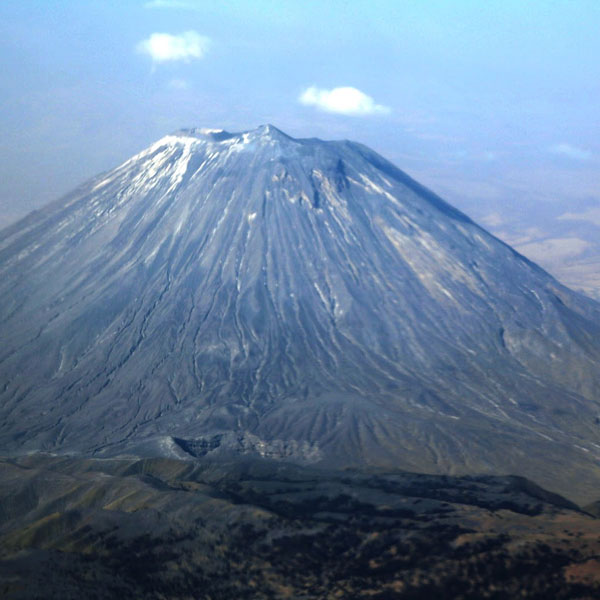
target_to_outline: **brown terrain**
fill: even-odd
[[[488,598],[591,599],[600,597],[600,521],[596,505],[585,510],[519,477],[452,477],[398,473],[327,472],[266,461],[97,460],[36,455],[0,461],[0,598],[152,598],[161,599],[266,598],[473,599]]]

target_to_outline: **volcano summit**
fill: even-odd
[[[96,456],[161,455],[184,457],[254,454],[306,463],[363,468],[398,468],[437,473],[489,472],[522,474],[580,501],[596,499],[600,476],[600,305],[571,291],[367,147],[354,142],[291,138],[270,125],[242,134],[190,128],[165,137],[118,167],[0,233],[0,452],[17,454],[34,451],[70,452]]]

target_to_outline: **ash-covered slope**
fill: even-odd
[[[199,455],[227,450],[339,465],[398,467],[437,472],[486,471],[520,473],[579,500],[597,497],[591,490],[600,483],[600,306],[572,292],[369,149],[357,143],[292,139],[270,125],[242,134],[189,129],[164,138],[119,167],[0,233],[0,450],[15,452],[42,450],[100,453]]]

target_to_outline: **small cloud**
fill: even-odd
[[[561,143],[550,147],[549,151],[554,154],[561,155],[574,160],[578,160],[583,161],[588,160],[592,158],[592,153],[584,149],[579,148],[571,145],[567,143]]]
[[[503,231],[494,231],[494,235],[495,235],[508,244],[516,248],[534,242],[538,242],[544,239],[548,238],[548,233],[537,227],[528,227],[523,230],[517,231],[501,230]]]
[[[177,35],[173,35],[165,33],[154,33],[148,38],[138,43],[137,47],[137,51],[149,55],[154,62],[183,61],[188,62],[193,59],[201,59],[205,54],[210,43],[210,38],[201,35],[194,31],[188,31]]]
[[[590,242],[579,238],[570,237],[564,238],[553,238],[547,239],[537,242],[531,242],[523,244],[519,244],[515,246],[517,250],[535,262],[538,262],[543,265],[552,263],[554,261],[562,261],[579,256],[591,246]]]
[[[591,223],[595,225],[600,226],[600,207],[595,207],[582,212],[576,213],[569,212],[562,215],[556,219],[560,220],[581,221]]]
[[[190,84],[187,80],[176,78],[169,80],[167,85],[169,89],[176,90],[187,90],[190,88]]]
[[[355,116],[377,114],[389,114],[390,108],[375,103],[373,99],[361,91],[353,87],[338,87],[330,90],[322,89],[313,86],[308,88],[300,95],[299,100],[303,105],[314,106],[322,110],[329,112]]]
[[[485,225],[489,227],[500,227],[506,223],[505,219],[497,212],[486,215],[479,220]]]

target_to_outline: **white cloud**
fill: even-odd
[[[483,224],[489,227],[498,227],[504,225],[506,222],[504,218],[497,212],[493,212],[479,219]]]
[[[511,246],[516,248],[532,242],[538,242],[549,237],[549,234],[537,227],[529,227],[522,230],[495,230],[493,234]]]
[[[584,149],[579,148],[571,145],[567,143],[561,143],[553,146],[548,150],[554,154],[561,155],[571,159],[584,161],[588,160],[592,157],[592,153]]]
[[[193,59],[199,59],[204,56],[210,43],[210,38],[201,35],[194,31],[188,31],[177,35],[173,35],[165,33],[153,33],[146,39],[138,43],[137,48],[139,52],[147,54],[156,62],[179,61],[184,61],[188,62]]]
[[[572,213],[568,212],[558,217],[558,220],[585,221],[591,223],[595,225],[600,226],[600,206],[595,208],[591,208],[585,211],[577,213]]]
[[[322,89],[313,86],[308,88],[300,95],[299,100],[302,104],[316,107],[324,111],[348,115],[389,114],[390,108],[375,103],[373,99],[361,91],[353,87],[338,87],[330,90]]]
[[[551,238],[536,242],[532,242],[520,245],[515,245],[517,250],[535,262],[539,262],[542,266],[551,264],[556,261],[562,261],[576,257],[580,255],[591,246],[590,242],[574,237],[569,237],[565,238]]]

